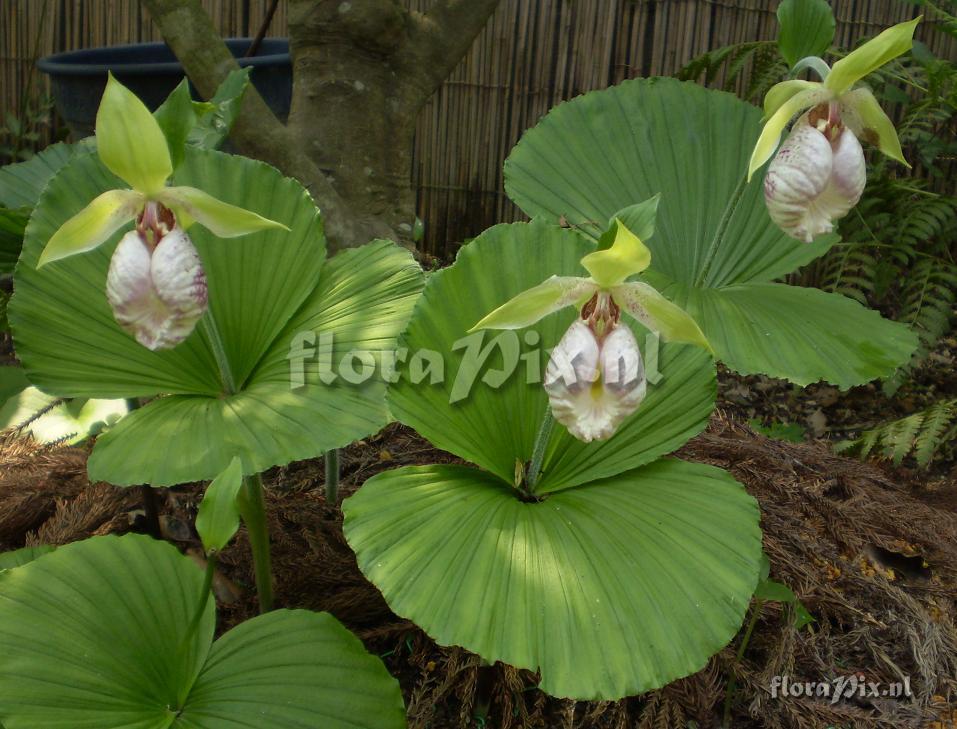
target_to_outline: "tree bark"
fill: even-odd
[[[411,157],[415,122],[418,112],[467,51],[501,0],[437,0],[426,14],[408,11],[399,0],[289,0],[289,30],[293,67],[293,99],[287,126],[279,122],[252,87],[247,93],[231,139],[244,154],[264,160],[304,183],[322,211],[331,249],[362,244],[377,236],[411,244],[415,212]],[[198,0],[143,0],[166,40],[201,93],[208,98],[236,64]]]

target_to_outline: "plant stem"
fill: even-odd
[[[217,562],[217,556],[214,552],[210,552],[207,556],[206,568],[203,582],[200,602],[188,628],[184,641],[184,643],[188,643],[198,627],[207,606],[215,573]]]
[[[725,209],[709,247],[700,273],[695,282],[694,286],[701,286],[706,280],[719,247],[729,225],[732,217],[748,184],[747,177],[743,175],[734,191],[731,199]]]
[[[526,480],[529,491],[534,492],[538,482],[544,458],[546,448],[550,438],[554,422],[550,407],[546,405],[546,410],[541,422],[536,438],[533,449],[532,458],[529,468]]]
[[[269,535],[261,477],[258,473],[244,478],[238,502],[242,519],[246,526],[253,558],[257,591],[259,599],[260,612],[265,613],[271,610],[273,601]]]
[[[738,649],[736,655],[735,666],[741,662],[762,609],[765,600],[759,598],[755,598],[755,602],[749,622]],[[723,708],[723,714],[722,725],[723,729],[730,729],[730,724],[732,701],[736,686],[736,676],[731,672],[727,685]]]
[[[329,505],[335,505],[338,500],[338,490],[340,473],[339,456],[339,452],[336,448],[325,452],[325,496],[326,500]]]
[[[148,484],[144,484],[139,487],[143,505],[145,525],[147,533],[153,538],[158,540],[162,539],[162,531],[159,516],[159,507],[157,498],[153,487]],[[126,403],[129,411],[131,412],[140,408],[142,404],[138,397],[126,398]]]
[[[207,312],[207,315],[203,317],[202,322],[203,329],[206,334],[217,362],[220,372],[224,390],[226,395],[231,395],[236,393],[236,387],[219,330],[212,316],[211,312]]]
[[[825,80],[830,72],[830,68],[822,58],[815,56],[811,56],[800,59],[791,71],[791,77],[795,78],[802,70],[809,69],[816,73],[822,82]]]

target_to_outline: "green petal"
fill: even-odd
[[[779,107],[766,122],[750,159],[747,178],[749,183],[754,172],[758,169],[771,157],[778,145],[782,132],[790,120],[797,114],[827,99],[831,94],[821,85],[815,85],[815,87],[800,91],[783,103]]]
[[[836,95],[841,95],[852,87],[856,82],[890,61],[911,49],[914,31],[922,16],[899,24],[887,29],[834,64],[824,84],[829,89]]]
[[[519,294],[494,310],[477,323],[469,332],[484,329],[520,329],[531,325],[552,313],[568,306],[581,303],[596,291],[598,287],[586,278],[553,276],[544,282]]]
[[[887,116],[870,90],[863,88],[842,95],[843,119],[858,138],[876,144],[884,154],[910,168],[902,153],[901,145],[892,121]]]
[[[149,195],[161,190],[173,169],[166,139],[157,121],[139,98],[121,84],[110,74],[96,118],[96,138],[99,157],[109,169],[136,190]]]
[[[64,223],[49,240],[38,261],[37,268],[58,260],[93,249],[108,240],[110,236],[135,216],[143,204],[143,195],[130,190],[111,190],[98,196],[85,208]]]
[[[199,222],[217,236],[223,238],[236,237],[268,229],[277,229],[290,230],[287,226],[242,208],[225,203],[198,189],[186,186],[165,188],[154,198],[174,211],[182,226],[187,229],[193,221]]]
[[[711,347],[698,325],[689,314],[666,298],[651,286],[642,282],[631,282],[612,288],[612,297],[619,306],[648,328],[659,333],[665,342],[678,342],[698,345],[711,352]]]
[[[777,110],[781,108],[785,103],[800,92],[812,89],[818,89],[823,85],[819,82],[808,81],[802,80],[787,80],[774,85],[767,93],[764,100],[764,117],[766,120],[771,118]]]
[[[581,263],[589,272],[597,284],[602,287],[610,287],[621,283],[631,275],[639,273],[647,269],[651,262],[651,252],[638,237],[633,234],[619,219],[615,217],[609,232],[614,229],[614,241],[610,248],[590,253],[581,259]]]

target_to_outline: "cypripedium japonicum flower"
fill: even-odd
[[[802,114],[769,167],[764,187],[769,214],[779,227],[794,238],[810,243],[816,235],[833,231],[833,222],[846,215],[859,200],[866,182],[865,163],[859,139],[875,144],[885,155],[906,165],[894,126],[868,88],[853,88],[862,78],[911,48],[917,19],[891,27],[835,63],[830,70],[820,58],[804,59],[795,68],[809,67],[823,77],[823,81],[788,80],[772,86],[764,100],[765,124],[751,157],[747,180],[774,154],[784,129],[795,116]]]
[[[165,135],[152,114],[138,98],[110,75],[96,118],[97,154],[104,165],[132,188],[110,190],[96,197],[89,205],[64,223],[47,242],[36,267],[97,248],[131,220],[136,227],[122,238],[113,255],[107,279],[107,296],[117,322],[142,344],[153,350],[173,347],[189,335],[207,307],[206,277],[198,254],[186,231],[196,221],[221,238],[235,237],[270,228],[289,230],[286,226],[221,201],[194,187],[166,185],[174,167]]]
[[[646,393],[646,380],[640,351],[632,330],[620,321],[622,310],[668,341],[692,343],[710,350],[710,346],[693,318],[645,282],[625,280],[645,270],[651,263],[651,251],[616,218],[606,236],[613,241],[609,247],[588,254],[580,260],[590,277],[553,276],[541,284],[519,294],[483,318],[471,330],[524,328],[567,306],[576,306],[580,312],[551,354],[544,383],[553,416],[575,437],[586,442],[609,438],[626,417],[638,408]]]

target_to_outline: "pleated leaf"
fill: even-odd
[[[802,386],[824,379],[844,389],[885,375],[893,371],[914,348],[914,336],[910,329],[884,319],[876,312],[847,297],[814,289],[774,283],[752,283],[713,289],[697,289],[667,285],[662,277],[660,284],[665,292],[690,311],[694,311],[701,329],[712,332],[710,341],[720,359],[733,369],[744,374],[754,374],[764,371],[754,366],[755,361],[776,359],[776,374]],[[823,331],[807,326],[808,322],[826,322],[839,329],[840,336],[829,336],[826,326]]]
[[[199,605],[203,573],[169,544],[136,535],[121,537],[100,537],[62,547],[39,560],[0,574],[0,714],[5,729],[105,729],[240,729],[255,725],[272,729],[353,729],[357,720],[370,729],[400,729],[405,726],[400,688],[378,659],[366,653],[360,641],[328,614],[281,610],[247,621],[212,644],[216,608],[209,601],[193,635],[187,629]]]
[[[188,231],[203,260],[209,284],[209,318],[215,321],[237,392],[228,395],[203,322],[184,343],[171,350],[152,353],[117,326],[104,294],[106,273],[118,235],[99,249],[34,270],[39,251],[59,225],[102,191],[123,185],[92,154],[78,156],[50,183],[30,221],[9,314],[17,351],[31,381],[53,395],[107,398],[173,395],[154,400],[98,443],[90,463],[90,476],[120,484],[152,483],[162,485],[214,478],[236,455],[242,459],[245,473],[316,455],[379,429],[388,419],[382,382],[364,387],[328,387],[313,381],[305,389],[292,390],[287,353],[298,330],[329,331],[361,348],[383,346],[400,332],[421,283],[421,274],[408,252],[379,242],[343,255],[324,269],[324,242],[319,214],[305,189],[267,165],[230,155],[188,148],[172,183],[199,187],[222,200],[282,222],[292,230],[268,230],[229,240],[220,240],[197,224]]]
[[[203,580],[202,571],[170,545],[142,536],[113,537],[109,536],[68,545],[22,567],[0,573],[0,717],[6,729],[98,729],[118,727],[162,729],[168,726],[204,663],[213,637],[215,614],[210,602],[194,635],[187,639],[187,628],[196,611]]]
[[[822,236],[810,245],[786,237],[769,219],[762,193],[762,174],[745,183],[749,155],[760,130],[761,111],[731,95],[670,79],[631,80],[609,89],[590,93],[555,108],[521,139],[505,164],[506,192],[528,214],[556,222],[563,218],[597,238],[608,217],[661,192],[654,236],[645,242],[652,251],[651,270],[659,283],[672,282],[706,292],[748,283],[769,283],[822,255],[838,238],[834,235]],[[831,312],[824,305],[772,323],[782,341],[816,337],[817,348],[800,374],[800,381],[826,380],[845,387],[892,374],[895,368],[908,361],[917,339],[901,324],[885,323],[873,331],[872,347],[853,349],[843,343],[859,334],[839,312],[849,310],[849,303],[841,302]],[[734,309],[730,321],[706,306],[721,299],[702,296],[688,298],[687,311],[698,321],[720,358],[736,370],[791,378],[790,353],[751,345],[764,334],[752,321],[765,315]],[[865,315],[859,306],[851,319],[860,320]],[[856,372],[852,381],[845,374]],[[726,341],[722,349],[715,342]]]
[[[542,380],[550,349],[555,346],[577,313],[573,306],[549,316],[521,331],[479,331],[467,336],[466,332],[484,316],[519,293],[553,276],[585,276],[578,261],[596,245],[575,232],[539,222],[495,226],[461,249],[455,264],[432,275],[399,342],[399,352],[407,350],[402,379],[388,389],[391,412],[439,447],[471,461],[512,483],[517,463],[530,460],[536,434],[548,406]],[[635,332],[648,364],[655,355],[662,380],[650,386],[645,401],[608,442],[585,444],[575,439],[559,424],[553,430],[538,490],[544,492],[562,489],[640,466],[678,448],[706,426],[715,398],[715,371],[710,357],[697,347],[675,344],[655,345],[642,326],[623,316]],[[439,377],[431,377],[425,366],[431,360],[444,365]]]
[[[0,206],[11,208],[34,207],[47,183],[78,151],[78,144],[58,143],[48,147],[26,161],[0,167]]]
[[[0,553],[0,571],[4,570],[11,569],[25,565],[54,550],[54,547],[49,545],[41,545],[33,547],[26,547],[16,550],[8,552]]]
[[[270,467],[315,456],[330,449],[342,447],[385,426],[390,421],[381,364],[382,352],[391,352],[421,289],[421,271],[408,252],[389,242],[379,241],[338,254],[324,266],[318,285],[263,356],[239,393],[225,397],[163,397],[125,417],[117,426],[99,438],[88,465],[90,477],[126,486],[145,481],[159,486],[214,478],[236,455],[242,460],[244,474],[260,472]],[[316,334],[316,345],[305,354],[303,386],[297,388],[290,358],[298,336]],[[354,350],[365,353],[377,363],[366,381],[358,383],[339,375],[340,370],[363,372],[348,355]],[[319,335],[331,335],[334,349],[327,355],[337,379],[328,385],[320,379]],[[166,451],[177,454],[168,459]]]
[[[366,652],[360,640],[328,613],[315,613],[303,610],[279,610],[253,619],[232,630],[214,644],[207,662],[172,729],[247,729],[252,726],[274,729],[357,729],[402,729],[406,726],[403,701],[397,680],[391,677],[380,660]]]
[[[461,645],[487,659],[541,672],[541,689],[555,696],[582,699],[615,699],[653,689],[703,668],[708,658],[729,642],[740,626],[759,575],[761,544],[757,503],[727,473],[706,465],[664,460],[618,476],[551,495],[539,503],[521,502],[507,485],[489,474],[463,466],[408,467],[376,475],[343,504],[346,536],[365,575],[379,587],[393,611],[419,625],[442,645]]]

